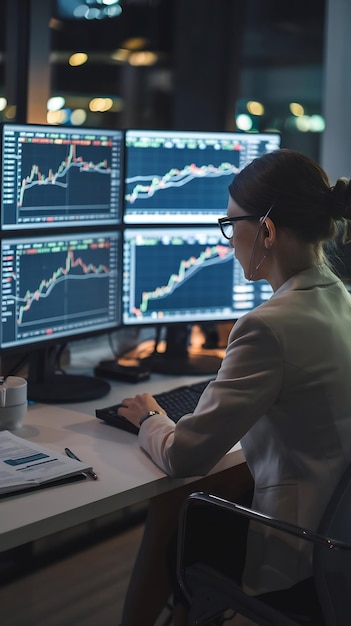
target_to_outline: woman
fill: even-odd
[[[351,231],[351,185],[349,179],[339,179],[332,188],[324,171],[306,156],[289,150],[279,150],[256,159],[235,176],[230,186],[227,216],[218,221],[249,281],[267,279],[274,291],[271,299],[238,320],[230,334],[225,357],[216,379],[204,392],[193,414],[184,416],[175,426],[150,394],[124,399],[120,413],[140,427],[139,442],[155,463],[171,476],[205,475],[239,439],[254,482],[253,509],[316,530],[326,505],[340,477],[351,459],[351,386],[348,381],[351,368],[351,297],[342,283],[328,267],[323,247],[341,232],[345,241],[349,240]],[[285,595],[309,587],[312,579],[311,548],[296,541],[287,543],[272,530],[249,528],[242,583],[247,593]]]

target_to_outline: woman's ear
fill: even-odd
[[[277,234],[275,225],[272,220],[268,217],[264,220],[264,244],[265,248],[269,249],[270,248],[274,245],[276,238]]]

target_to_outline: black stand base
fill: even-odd
[[[90,376],[61,373],[55,371],[57,358],[59,353],[58,347],[55,345],[48,348],[38,349],[30,354],[28,360],[28,388],[27,395],[29,400],[48,404],[52,403],[56,404],[82,402],[101,398],[107,394],[110,390],[110,384],[104,380]]]
[[[98,399],[106,395],[110,390],[110,384],[106,381],[100,379],[87,376],[62,374],[52,374],[42,381],[32,382],[29,378],[28,383],[28,399],[32,401],[50,404],[52,403],[56,404],[82,402]]]
[[[222,360],[220,357],[214,355],[200,354],[191,354],[188,349],[190,341],[191,329],[191,325],[174,325],[167,328],[166,341],[166,351],[162,353],[156,351],[149,357],[143,360],[143,364],[152,372],[170,375],[215,375],[220,367]]]
[[[222,359],[219,357],[208,355],[192,355],[188,354],[184,357],[172,357],[165,353],[155,353],[150,357],[143,359],[143,364],[153,372],[168,375],[215,375],[220,367]]]
[[[28,400],[35,402],[42,402],[45,404],[64,404],[70,402],[83,402],[102,398],[109,392],[111,388],[108,382],[91,376],[75,376],[67,374],[53,374],[39,382],[32,382],[29,378],[28,383]]]

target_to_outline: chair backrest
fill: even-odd
[[[320,524],[318,532],[322,535],[332,538],[330,548],[320,544],[315,544],[313,562],[317,593],[329,626],[349,626],[351,622],[351,463],[346,470],[327,507]]]

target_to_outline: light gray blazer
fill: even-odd
[[[342,283],[325,265],[311,268],[292,277],[269,300],[237,322],[231,332],[225,357],[216,379],[205,391],[194,413],[183,417],[176,426],[165,416],[154,416],[144,422],[139,433],[139,444],[163,470],[172,476],[205,475],[239,439],[255,483],[253,509],[312,529],[316,528],[327,503],[342,473],[351,459],[351,297]],[[289,587],[311,575],[311,548],[295,539],[283,539],[271,530],[250,526],[244,583],[248,593],[260,593]]]

